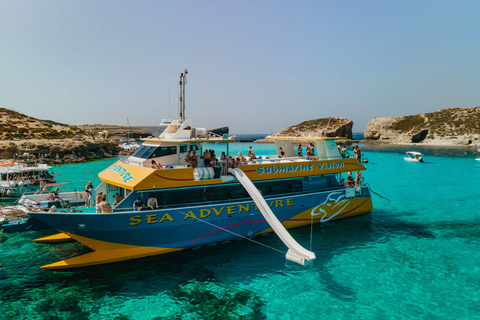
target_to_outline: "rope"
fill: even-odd
[[[385,197],[384,197],[378,193],[369,188],[370,190],[370,191],[379,196],[379,197],[389,201],[391,201],[391,200]]]
[[[247,237],[243,236],[232,231],[226,229],[222,227],[216,225],[210,222],[206,221],[202,219],[196,219],[199,221],[215,227],[222,230],[249,241],[253,242],[254,243],[265,247],[281,253],[284,254],[286,254],[286,252],[259,242]],[[186,216],[187,216],[187,213],[185,213],[182,211],[178,210],[178,211]],[[169,207],[172,209],[174,208]]]

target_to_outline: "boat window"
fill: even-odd
[[[108,191],[116,191],[118,190],[118,186],[113,185],[109,184],[107,184],[108,188]]]
[[[187,145],[180,145],[180,153],[186,153],[187,151]]]
[[[175,146],[170,146],[168,147],[159,147],[147,158],[153,158],[165,156],[175,154],[177,153],[177,147]]]
[[[219,186],[203,188],[197,188],[185,190],[174,190],[153,192],[149,194],[157,198],[159,205],[171,205],[189,203],[193,203],[205,201],[218,201],[232,199],[236,199],[251,198],[242,185],[238,184],[227,186]],[[302,179],[294,179],[296,180],[274,181],[255,183],[255,186],[261,191],[264,196],[302,191]]]
[[[146,159],[147,158],[151,155],[156,148],[155,146],[142,146],[131,156],[133,156]]]
[[[196,145],[190,145],[190,151],[200,150],[198,149],[200,148]]]
[[[140,155],[144,153],[148,148],[148,146],[141,146],[131,155],[135,157],[140,157]]]

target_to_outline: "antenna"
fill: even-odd
[[[182,72],[180,76],[179,87],[179,107],[180,119],[182,122],[185,121],[185,86],[187,82],[186,75],[188,72],[186,68],[183,74]]]
[[[169,85],[169,119],[171,119],[170,114],[170,89],[171,85]]]

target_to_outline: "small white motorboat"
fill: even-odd
[[[413,151],[408,151],[410,152],[406,152],[407,156],[408,157],[404,157],[405,161],[416,162],[424,162],[423,158],[421,157],[424,155],[419,152]]]

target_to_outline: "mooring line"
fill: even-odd
[[[197,220],[217,228],[230,233],[234,235],[244,239],[260,245],[273,250],[279,252],[283,254],[286,254],[286,252],[259,242],[247,237],[241,235],[229,230],[222,227],[216,225],[210,222],[200,219],[197,218]],[[187,216],[187,214],[180,210],[176,210],[186,216]],[[172,208],[170,208],[174,210],[176,209]]]

